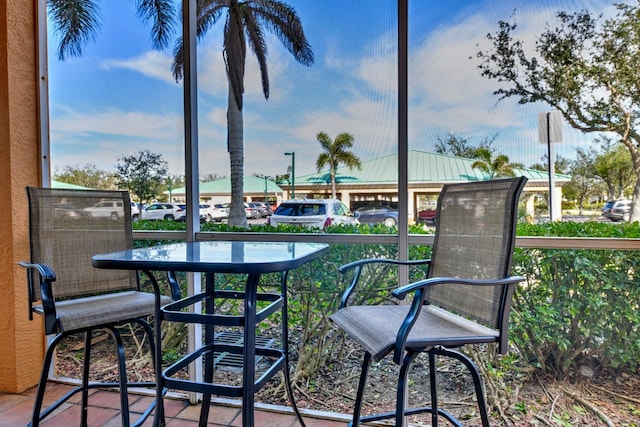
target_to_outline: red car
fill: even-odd
[[[421,223],[435,223],[436,211],[435,209],[427,209],[418,212],[416,222]]]

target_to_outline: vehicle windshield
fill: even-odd
[[[326,206],[323,204],[305,203],[303,204],[281,204],[278,208],[275,213],[276,215],[291,216],[305,216],[326,215]]]

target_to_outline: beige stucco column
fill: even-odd
[[[36,1],[14,0],[0,0],[0,191],[5,211],[0,217],[0,293],[2,300],[0,315],[0,391],[20,392],[36,384],[41,368],[44,347],[41,319],[28,320],[28,316],[25,271],[16,265],[19,260],[29,260],[27,206],[25,185],[36,185],[40,184],[38,97]]]
[[[350,191],[346,190],[341,190],[341,196],[340,198],[343,203],[348,207],[349,207],[351,202],[350,201],[351,198]]]
[[[526,196],[525,209],[525,213],[530,220],[531,220],[532,222],[535,217],[535,193],[527,193]]]

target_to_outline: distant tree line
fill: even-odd
[[[185,176],[180,174],[170,174],[168,170],[168,164],[161,154],[155,153],[148,150],[143,150],[136,153],[119,157],[115,166],[115,172],[99,169],[95,164],[87,164],[83,166],[66,166],[62,170],[54,172],[53,179],[57,181],[78,185],[92,189],[121,190],[127,190],[131,193],[131,200],[142,204],[154,201],[168,201],[170,192],[174,189],[185,187]],[[200,178],[201,182],[221,179],[218,174],[207,174]]]

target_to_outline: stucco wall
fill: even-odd
[[[39,185],[39,159],[38,92],[36,34],[36,1],[14,0],[0,0],[0,188],[5,214],[0,216],[0,296],[2,303],[0,311],[0,391],[20,392],[36,384],[40,373],[43,349],[41,320],[37,318],[31,323],[28,318],[25,271],[16,265],[19,260],[28,260],[27,204],[24,187],[28,185]]]

